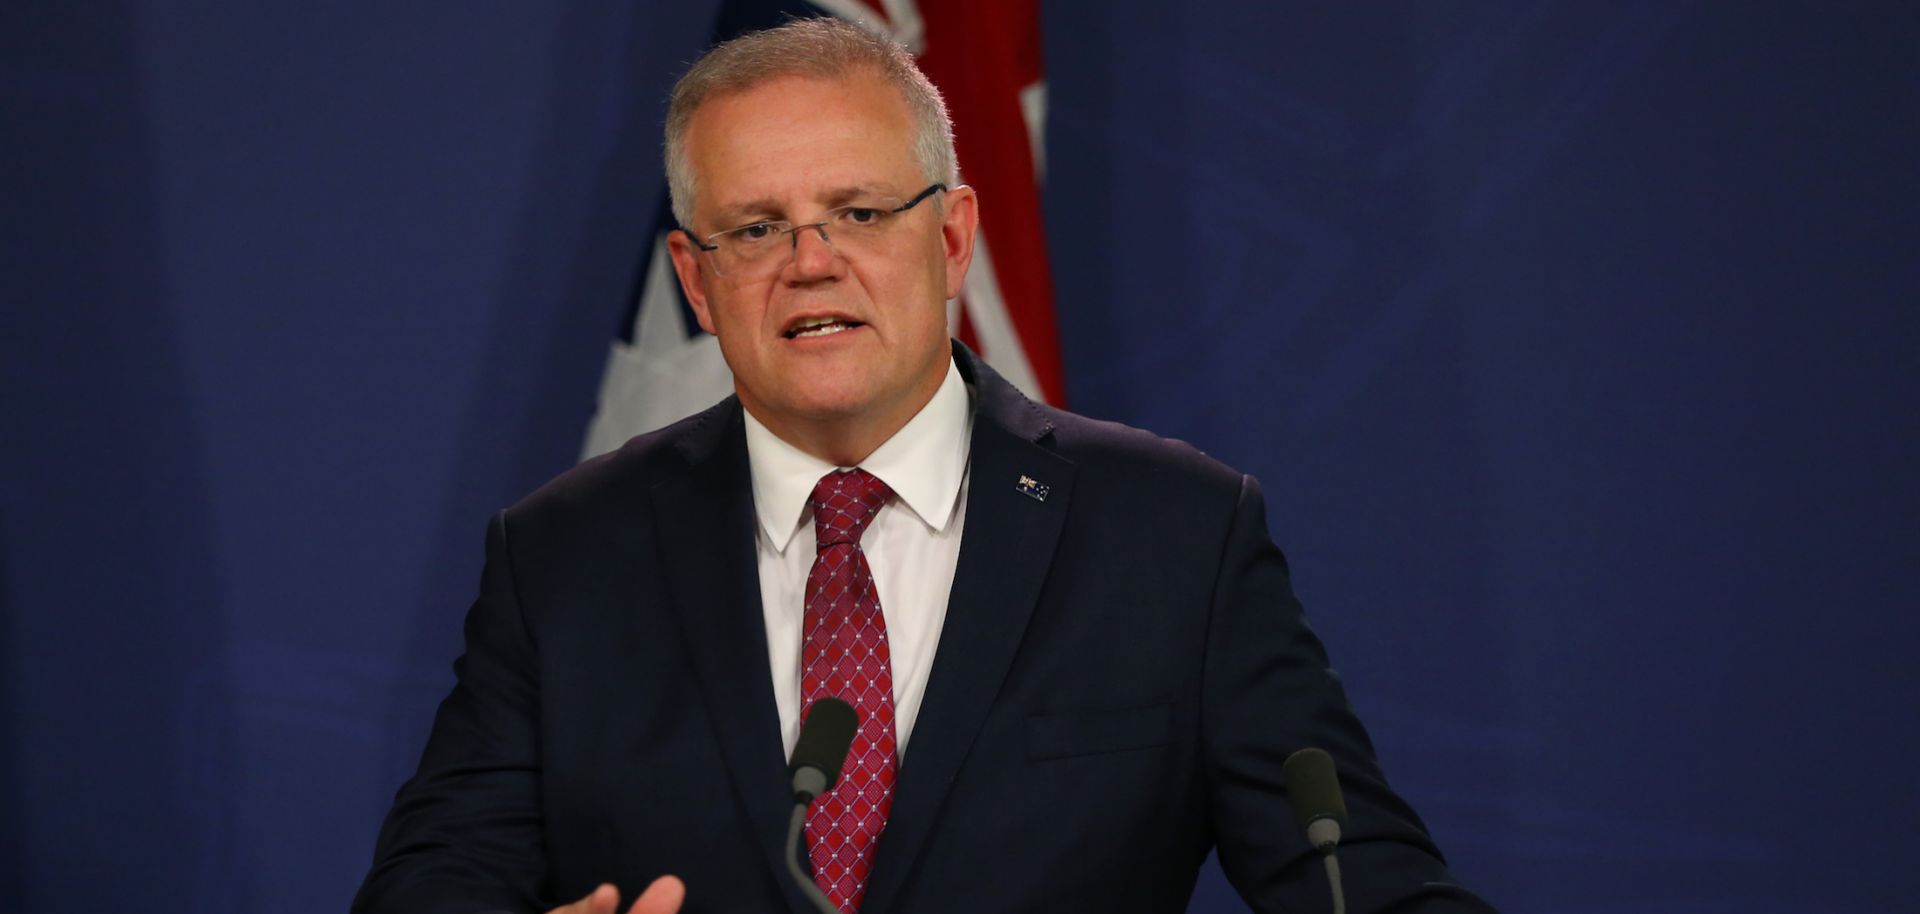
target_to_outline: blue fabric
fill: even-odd
[[[1911,9],[1906,4],[1269,4],[1129,10],[1064,0],[1045,5],[1050,92],[1047,209],[1072,407],[1183,437],[1264,481],[1271,528],[1396,789],[1419,809],[1461,880],[1510,911],[1904,910],[1920,889],[1910,858],[1920,793],[1909,788],[1920,476],[1920,224]],[[667,85],[712,28],[712,2],[475,5],[113,3],[4,8],[0,20],[0,767],[0,911],[339,912],[366,871],[379,818],[418,756],[479,576],[484,519],[572,463],[659,204],[658,131]],[[1217,876],[1207,876],[1193,908],[1236,911]]]

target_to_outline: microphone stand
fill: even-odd
[[[798,858],[800,841],[811,798],[795,802],[791,816],[786,842],[786,863],[791,877],[815,908],[822,914],[840,914],[839,910],[818,887],[811,875],[800,866]]]

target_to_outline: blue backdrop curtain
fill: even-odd
[[[1906,759],[1916,740],[1920,527],[1920,81],[1916,16],[1905,3],[1045,5],[1050,96],[1046,209],[1072,405],[1189,440],[1264,480],[1276,535],[1396,784],[1423,810],[1462,878],[1513,912],[1905,911],[1920,888]],[[102,2],[0,10],[0,909],[5,911],[342,911],[368,861],[378,817],[413,761],[449,674],[489,512],[572,463],[660,201],[658,132],[666,87],[707,38],[715,2],[449,5]],[[1216,875],[1207,876],[1194,910],[1240,910]]]

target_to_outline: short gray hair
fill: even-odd
[[[693,114],[705,101],[717,95],[743,91],[776,78],[796,75],[838,80],[862,71],[876,75],[901,92],[915,125],[912,154],[928,180],[958,187],[958,171],[951,120],[943,97],[902,46],[850,22],[832,17],[798,19],[772,29],[745,34],[716,46],[694,63],[672,90],[666,122],[664,156],[673,214],[682,227],[691,228],[695,179],[685,146],[685,133]]]

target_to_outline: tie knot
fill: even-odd
[[[892,494],[891,488],[874,476],[860,468],[846,472],[834,471],[823,476],[814,488],[811,498],[818,549],[824,549],[832,545],[858,543],[865,529],[880,508]]]

